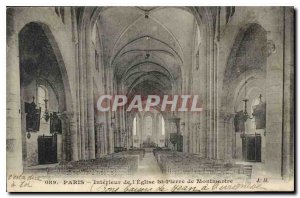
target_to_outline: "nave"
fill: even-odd
[[[137,172],[133,175],[142,178],[148,177],[163,178],[163,176],[162,172],[154,155],[153,152],[146,152],[144,157],[141,161],[138,166]]]
[[[124,178],[128,177],[137,178],[165,179],[188,178],[204,178],[208,179],[212,178],[216,179],[220,178],[227,179],[232,179],[244,181],[251,179],[252,170],[252,166],[250,165],[232,163],[221,160],[209,160],[196,155],[168,150],[156,149],[135,149],[122,152],[94,160],[88,160],[75,162],[71,162],[64,164],[59,164],[49,167],[44,167],[40,165],[31,168],[26,171],[26,173],[37,173],[44,176],[69,177],[87,176],[95,178],[102,178],[113,177]]]
[[[52,174],[137,175],[151,173],[169,177],[182,174],[205,175],[223,174],[255,179],[260,173],[281,180],[294,180],[294,60],[293,9],[286,7],[229,7],[11,7],[7,8],[7,104],[6,110],[7,120],[7,156],[8,172],[22,172],[31,171]],[[100,96],[109,96],[124,95],[130,101],[139,95],[144,106],[147,96],[182,96],[186,94],[197,96],[202,112],[178,111],[163,111],[159,103],[148,111],[128,108],[129,102],[115,111],[99,112],[98,103]],[[173,98],[169,97],[168,106],[172,108]]]

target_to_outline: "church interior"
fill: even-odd
[[[7,136],[6,134],[8,171],[25,171],[46,170],[55,173],[85,167],[86,172],[93,171],[97,174],[125,174],[151,170],[158,174],[179,175],[189,173],[196,175],[207,174],[234,174],[253,177],[262,174],[286,180],[294,178],[294,13],[291,7],[7,7],[7,64],[6,68],[7,88]],[[98,112],[97,99],[102,95],[122,95],[132,98],[136,95],[180,95],[187,94],[198,95],[203,108],[202,112],[167,112],[155,107],[148,111],[126,111],[125,107],[117,111]]]

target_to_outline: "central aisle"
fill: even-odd
[[[137,176],[149,176],[162,177],[163,175],[161,171],[153,153],[151,152],[146,152],[144,157],[140,163],[138,167],[138,169],[136,173]]]

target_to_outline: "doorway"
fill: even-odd
[[[256,134],[252,135],[247,134],[242,140],[242,150],[243,158],[245,161],[252,162],[261,162],[261,136],[260,134]]]
[[[39,164],[48,164],[57,163],[57,135],[49,136],[44,136],[44,135],[38,137],[38,160]]]

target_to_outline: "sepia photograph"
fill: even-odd
[[[164,192],[295,192],[295,107],[295,8],[291,6],[32,6],[7,6],[6,12],[6,192]]]

